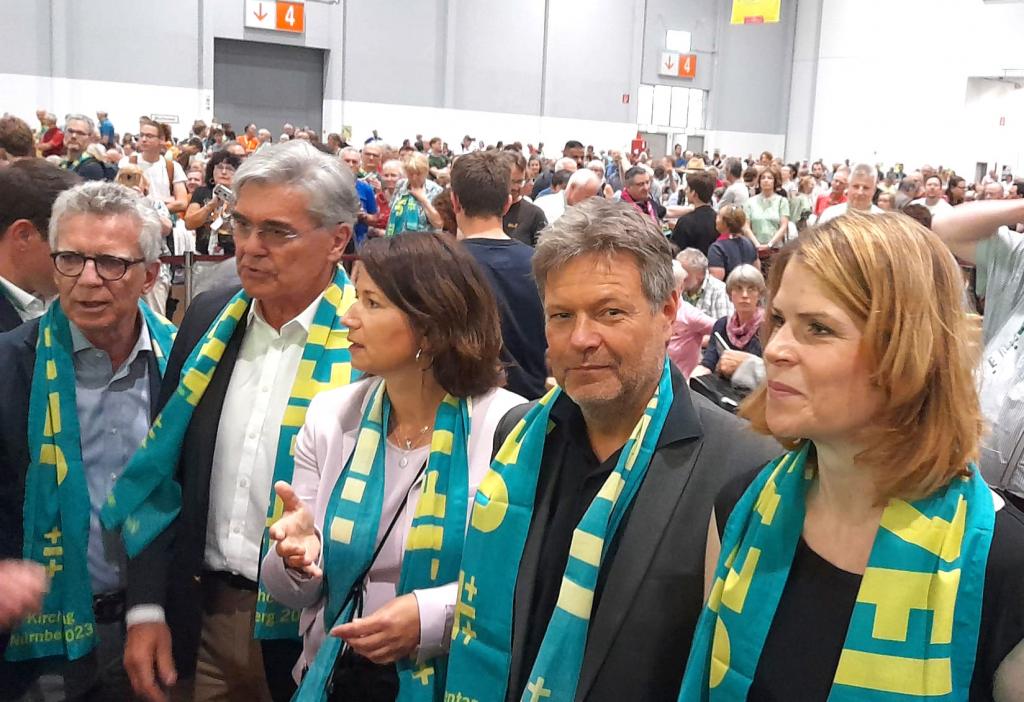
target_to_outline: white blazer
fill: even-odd
[[[295,464],[292,486],[298,496],[314,514],[316,530],[321,534],[327,506],[337,481],[355,446],[362,415],[378,379],[368,378],[345,387],[320,393],[312,400],[295,445]],[[303,638],[303,653],[292,674],[298,682],[304,668],[311,666],[326,634],[323,620],[326,597],[322,577],[308,577],[286,568],[283,560],[271,546],[262,563],[260,577],[268,592],[283,605],[302,610],[298,628]],[[523,397],[502,389],[494,389],[473,399],[468,449],[469,489],[467,509],[471,509],[478,485],[490,467],[494,433],[499,421],[509,409],[526,401]],[[453,582],[433,589],[416,591],[421,621],[421,645],[416,658],[421,661],[443,654],[447,650],[448,636],[444,635],[457,599],[457,583]],[[423,475],[414,484],[402,516],[395,525],[401,537],[398,541],[404,546],[420,494]],[[372,573],[368,577],[367,590],[375,586]],[[378,586],[392,587],[392,583],[377,583]]]

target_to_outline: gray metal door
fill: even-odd
[[[689,135],[687,138],[685,150],[690,151],[696,154],[702,154],[704,151],[705,137],[702,135]]]
[[[642,132],[642,136],[647,144],[647,153],[653,159],[657,159],[664,158],[668,153],[668,136],[663,133]]]
[[[297,128],[308,127],[321,133],[324,95],[324,51],[320,49],[216,38],[214,48],[214,117],[221,122],[229,122],[239,135],[247,122],[255,122],[259,127],[269,129],[276,140],[286,121]]]

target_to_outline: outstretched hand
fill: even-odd
[[[315,531],[313,516],[288,483],[279,480],[274,487],[276,493],[283,501],[284,513],[270,528],[270,537],[276,542],[275,551],[283,560],[287,567],[314,577],[322,576],[322,571],[316,563],[319,558],[321,546],[320,540]]]

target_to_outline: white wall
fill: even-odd
[[[636,124],[630,123],[453,109],[395,105],[380,103],[345,101],[328,101],[324,112],[340,113],[343,109],[345,124],[352,126],[353,142],[362,144],[376,128],[382,139],[397,147],[404,138],[411,138],[418,132],[425,137],[440,136],[456,149],[466,134],[491,145],[502,139],[506,144],[519,139],[524,145],[544,143],[545,155],[558,156],[566,140],[573,139],[595,146],[598,150],[612,148],[626,149],[636,132]]]
[[[1019,148],[1021,113],[1007,114],[1007,127],[981,117],[991,111],[993,96],[989,90],[968,94],[968,77],[1000,75],[1005,69],[1024,69],[1024,44],[1019,37],[1024,25],[1024,3],[990,4],[975,0],[824,0],[815,84],[810,145],[801,153],[790,153],[790,157],[822,157],[828,162],[847,158],[887,163],[902,162],[912,168],[924,164],[951,166],[970,178],[976,161],[986,160],[1009,164],[1016,170],[1024,170]]]

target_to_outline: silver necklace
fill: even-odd
[[[401,442],[405,448],[399,447],[403,454],[399,460],[399,466],[404,469],[408,464],[408,455],[413,449],[414,442],[419,440],[430,428],[430,425],[424,425],[422,429],[411,438],[402,438],[398,436],[397,427],[394,433],[395,439]]]

